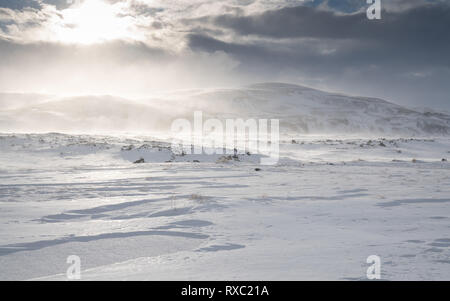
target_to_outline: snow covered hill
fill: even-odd
[[[425,134],[446,135],[450,133],[450,115],[434,113],[420,113],[380,99],[361,97],[354,97],[330,93],[296,85],[277,83],[265,83],[252,85],[239,89],[225,89],[194,93],[179,96],[178,99],[187,99],[188,108],[192,110],[198,108],[216,117],[225,116],[233,118],[241,115],[256,118],[280,118],[282,132],[287,132],[307,134],[347,134],[352,133],[394,135],[421,135]]]
[[[24,95],[0,94],[0,103],[2,107],[0,114],[0,132],[44,132],[48,131],[69,132],[97,132],[102,131],[125,132],[148,132],[167,131],[174,119],[181,118],[192,119],[194,110],[202,110],[205,117],[226,118],[257,118],[280,119],[281,134],[355,134],[393,136],[405,136],[448,135],[450,131],[450,116],[442,113],[424,113],[406,108],[380,99],[361,97],[355,97],[321,91],[297,85],[277,83],[262,83],[234,89],[218,89],[179,91],[165,94],[161,97],[142,100],[131,100],[110,96],[90,96],[55,98],[49,96],[46,102],[43,96],[24,97]],[[17,105],[11,105],[15,96]]]

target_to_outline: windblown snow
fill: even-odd
[[[80,256],[82,280],[365,280],[368,266],[366,259],[374,254],[381,258],[381,277],[387,280],[450,280],[450,160],[449,115],[433,113],[419,113],[382,100],[333,94],[299,86],[282,84],[259,84],[237,89],[182,91],[147,100],[130,100],[108,96],[59,98],[55,96],[3,94],[1,98],[0,127],[0,199],[0,280],[65,280],[69,255]],[[202,110],[206,116],[225,118],[279,118],[281,126],[280,159],[277,165],[261,166],[257,154],[242,154],[235,156],[178,154],[172,150],[169,137],[159,139],[147,133],[167,130],[173,118],[191,118],[194,110]]]
[[[342,134],[349,133],[387,135],[446,135],[450,133],[450,115],[429,112],[423,113],[405,108],[383,100],[363,97],[354,97],[330,93],[296,85],[276,83],[265,83],[252,85],[237,89],[221,89],[182,91],[161,94],[158,98],[131,100],[109,96],[86,96],[59,98],[54,96],[5,94],[0,95],[0,104],[3,108],[0,114],[0,132],[27,132],[31,131],[50,132],[131,132],[135,133],[164,132],[168,131],[173,120],[177,118],[185,118],[192,119],[192,115],[195,110],[201,110],[206,118],[259,118],[280,119],[281,133],[302,134]],[[15,103],[11,99],[18,99]]]

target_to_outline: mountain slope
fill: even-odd
[[[364,134],[397,135],[450,135],[450,116],[438,113],[422,113],[379,99],[363,97],[356,97],[330,93],[297,85],[277,83],[262,83],[235,89],[216,89],[175,92],[160,98],[135,101],[109,96],[89,96],[54,99],[44,102],[38,97],[39,101],[23,104],[18,108],[4,108],[0,113],[0,131],[119,131],[168,131],[173,120],[180,118],[192,119],[194,111],[201,110],[206,118],[256,118],[279,119],[282,133],[313,134]]]
[[[330,93],[296,85],[276,83],[265,83],[252,85],[239,89],[226,89],[195,93],[185,97],[191,108],[199,108],[209,113],[213,116],[223,116],[236,117],[240,115],[257,118],[279,118],[283,132],[289,132],[321,134],[369,133],[373,134],[446,135],[450,133],[450,116],[443,114],[420,113],[380,99],[361,97],[355,97]]]

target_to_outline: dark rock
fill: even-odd
[[[135,148],[134,147],[133,145],[128,145],[130,146],[124,146],[120,149],[123,151],[130,151]]]

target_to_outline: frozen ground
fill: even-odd
[[[280,163],[275,166],[260,166],[256,155],[241,155],[238,160],[219,160],[219,156],[174,156],[167,144],[140,137],[71,136],[58,134],[21,135],[3,134],[0,140],[0,280],[25,279],[64,280],[68,265],[65,261],[70,254],[81,257],[82,280],[365,280],[368,255],[379,255],[382,260],[382,278],[390,280],[450,280],[450,163],[441,159],[450,158],[450,139],[378,139],[297,137],[282,142]],[[148,163],[132,164],[141,157]]]

